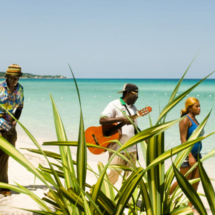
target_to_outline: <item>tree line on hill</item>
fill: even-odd
[[[19,78],[28,79],[67,79],[67,77],[59,75],[36,75],[28,73],[23,73],[23,76]],[[5,78],[5,72],[0,72],[0,78]]]

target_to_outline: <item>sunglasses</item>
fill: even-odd
[[[131,93],[137,96],[138,96],[138,92],[131,91]]]

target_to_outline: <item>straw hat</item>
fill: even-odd
[[[15,64],[11,64],[8,68],[6,72],[5,78],[6,77],[11,76],[18,76],[18,77],[22,76],[21,67],[19,65]]]

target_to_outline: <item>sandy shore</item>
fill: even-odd
[[[21,208],[39,210],[37,204],[29,197],[23,194],[12,194],[12,197],[5,197],[0,199],[0,215],[29,215],[33,213],[23,211],[16,208]],[[10,157],[9,166],[9,183],[12,184],[18,183],[25,186],[33,185],[35,180],[34,176],[18,163]],[[32,148],[34,145],[23,143],[20,141],[17,142],[17,147],[31,163],[37,168],[40,162],[43,166],[47,166],[45,159],[41,156],[33,153],[27,152],[29,151],[19,149],[20,148]],[[92,169],[97,171],[97,165],[98,161],[99,161],[105,164],[107,162],[108,154],[106,153],[99,156],[95,156],[89,153],[88,154],[88,163]],[[32,192],[36,193],[39,197],[43,197],[45,192],[49,191],[42,188],[43,183],[37,179],[36,180],[35,184],[38,189]],[[214,165],[210,165],[209,163],[203,165],[211,178],[215,179]],[[93,173],[89,172],[87,174],[87,183],[91,184],[91,185],[95,183],[96,179]],[[211,213],[207,201],[204,197],[201,197],[204,203],[204,204],[208,211],[208,215],[212,214]],[[204,193],[201,183],[197,192]],[[117,188],[120,188],[121,180],[119,180],[116,185]],[[171,162],[166,161],[166,167],[170,166]],[[213,185],[215,189],[215,183],[213,180]],[[73,158],[75,161],[75,154]],[[75,148],[73,152],[75,153]],[[57,148],[52,148],[55,149]],[[44,149],[47,150],[49,149]]]

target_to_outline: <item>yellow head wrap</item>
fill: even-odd
[[[181,112],[181,116],[182,116],[186,115],[189,111],[189,108],[193,106],[196,102],[200,102],[199,101],[197,98],[193,97],[191,97],[187,98],[187,100],[185,102],[185,109],[182,109]]]

